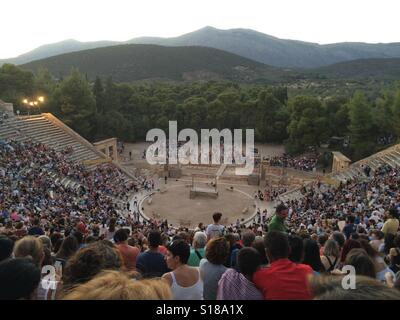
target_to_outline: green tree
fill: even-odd
[[[293,153],[304,151],[309,146],[319,146],[321,142],[327,139],[329,131],[326,124],[327,123],[325,115],[325,111],[321,103],[318,99],[306,96],[298,96],[289,101],[288,109],[290,113],[290,122],[287,129],[289,137],[287,145],[288,152]]]
[[[348,109],[345,107],[347,102],[347,98],[340,96],[337,96],[328,98],[324,101],[325,111],[326,109],[327,124],[329,128],[329,136],[343,136],[346,132],[349,124],[349,120]]]
[[[73,69],[67,77],[62,82],[60,86],[56,90],[54,98],[58,107],[58,111],[60,116],[66,124],[90,140],[93,135],[92,128],[93,130],[93,116],[95,113],[95,99],[89,84],[85,78],[77,69]]]
[[[31,97],[34,93],[34,77],[32,73],[28,71],[23,70],[15,65],[9,64],[5,64],[0,67],[0,99],[4,100],[4,101],[13,103],[15,105],[21,105],[22,98]]]
[[[398,87],[396,91],[392,111],[393,109],[392,125],[395,133],[398,139],[400,139],[400,87]]]
[[[102,82],[100,78],[98,77],[96,77],[95,82],[93,86],[93,94],[95,98],[96,104],[96,113],[98,113],[102,114],[104,111],[104,90]]]
[[[392,108],[394,104],[394,96],[393,91],[387,90],[382,90],[379,96],[376,100],[375,108],[372,109],[372,114],[374,126],[376,128],[376,132],[378,136],[386,135],[394,132],[393,123],[392,121],[394,117]]]
[[[355,158],[358,159],[362,158],[372,153],[374,149],[375,145],[371,138],[373,134],[371,131],[373,124],[372,116],[371,111],[371,105],[368,101],[365,95],[362,91],[357,91],[353,96],[349,102],[349,108],[350,124],[349,128],[350,134],[350,144]]]

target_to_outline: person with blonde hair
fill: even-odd
[[[321,261],[324,267],[326,272],[330,272],[337,268],[338,265],[340,260],[340,251],[339,246],[335,240],[331,239],[330,239],[325,242],[323,253],[321,257]]]
[[[30,257],[36,266],[41,267],[44,257],[44,253],[43,244],[41,240],[36,237],[32,236],[27,236],[15,242],[14,250],[13,252],[15,257]]]
[[[33,236],[27,236],[17,241],[14,247],[14,256],[17,258],[27,258],[41,270],[45,257],[44,246],[42,240],[37,237]],[[51,288],[43,285],[46,281],[45,278],[41,279],[36,291],[36,300],[43,300],[54,299],[59,289],[60,284],[58,275],[53,281]],[[46,274],[41,274],[42,276]]]
[[[110,270],[100,273],[89,281],[85,283],[75,287],[63,297],[63,300],[172,300],[172,293],[170,287],[166,281],[161,279],[134,280],[129,278],[126,274],[118,271],[108,271]]]

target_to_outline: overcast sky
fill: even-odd
[[[0,58],[13,57],[31,50],[41,45],[73,38],[82,41],[113,40],[122,41],[141,36],[151,36],[172,37],[196,30],[208,25],[221,29],[240,28],[248,28],[281,38],[316,42],[321,44],[350,41],[371,42],[400,42],[400,25],[399,20],[400,0],[139,0],[1,0],[0,5]]]

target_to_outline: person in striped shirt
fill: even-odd
[[[237,271],[231,268],[226,271],[222,276],[218,284],[217,300],[263,300],[263,294],[255,286],[251,280],[252,277],[255,272],[261,268],[261,257],[257,250],[251,247],[241,248],[238,254],[238,264],[240,272]]]

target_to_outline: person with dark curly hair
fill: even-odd
[[[98,242],[93,243],[77,251],[67,262],[63,276],[63,281],[64,289],[68,291],[70,289],[74,286],[87,282],[103,270],[120,270],[123,264],[121,255],[111,242],[103,240]]]
[[[224,266],[224,264],[229,254],[229,245],[224,237],[217,237],[219,238],[214,238],[207,243],[205,254],[205,258],[200,261],[200,274],[204,284],[204,288],[203,295],[205,300],[216,300],[217,297],[218,283],[222,275],[228,268]]]

